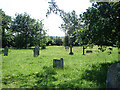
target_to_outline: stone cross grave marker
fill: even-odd
[[[4,56],[8,56],[8,47],[7,45],[4,49]]]
[[[109,69],[107,73],[106,87],[107,88],[119,88],[119,90],[120,90],[120,62],[115,62],[117,63],[112,64]]]
[[[53,68],[57,68],[55,67],[59,68],[63,68],[63,58],[59,59],[61,60],[55,59],[53,59]]]
[[[34,51],[34,57],[35,57],[39,55],[39,46],[37,46],[39,45],[35,46]]]

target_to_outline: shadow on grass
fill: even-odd
[[[41,72],[32,73],[27,75],[22,74],[16,75],[12,74],[14,75],[7,75],[2,78],[2,84],[6,85],[7,86],[10,84],[20,84],[19,88],[27,88],[25,87],[34,88],[52,88],[56,86],[52,83],[55,81],[57,81],[57,77],[56,79],[53,75],[57,74],[55,70],[53,69],[55,68],[49,67],[44,66],[43,69],[43,71]],[[35,83],[34,81],[29,83],[29,81],[31,77],[35,79]]]
[[[104,88],[105,89],[106,88],[106,84],[107,72],[109,68],[110,65],[114,63],[114,62],[110,63],[107,63],[95,64],[91,66],[91,70],[87,70],[84,72],[83,72],[81,76],[78,76],[78,78],[67,81],[65,81],[58,85],[57,87],[62,88]]]
[[[110,65],[114,63],[115,62],[110,62],[112,63],[107,63],[95,64],[91,66],[91,70],[86,70],[82,75],[82,79],[89,81],[91,81],[96,82],[96,83],[99,87],[100,88],[105,88],[106,86],[107,70],[108,71]]]

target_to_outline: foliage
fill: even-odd
[[[62,39],[59,37],[58,36],[54,37],[50,36],[48,39],[46,44],[49,45],[62,45],[63,43]]]
[[[46,30],[43,29],[43,25],[44,26],[42,22],[42,21],[37,20],[33,19],[26,13],[22,14],[16,14],[16,18],[15,16],[14,21],[12,25],[12,30],[15,35],[15,44],[17,48],[27,48],[28,46],[39,45],[42,47],[42,45],[46,43],[46,35],[45,37],[46,33]],[[18,41],[20,40],[21,42]],[[21,38],[22,36],[22,40]]]
[[[2,19],[2,26],[1,24],[2,28],[2,47],[8,46],[12,46],[10,45],[13,44],[12,42],[14,38],[13,33],[11,31],[11,27],[10,29],[12,21],[10,16],[6,15],[4,11],[3,12],[1,8],[0,10],[0,12]]]
[[[104,45],[112,45],[116,44],[117,40],[118,42],[119,32],[120,34],[118,27],[119,29],[119,24],[118,26],[119,20],[119,15],[118,13],[119,9],[119,5],[120,3],[118,2],[96,2],[98,3],[93,3],[92,6],[87,9],[87,11],[82,14],[80,14],[80,18],[83,23],[81,28],[75,31],[79,33],[78,36],[79,40],[85,43],[93,43],[101,46]]]
[[[69,46],[70,42],[70,39],[68,35],[64,37],[64,46]]]
[[[54,41],[55,45],[62,45],[63,42],[61,38],[56,36],[56,38],[54,38]]]
[[[78,25],[78,19],[75,11],[73,10],[72,12],[68,13],[65,14],[63,18],[63,22],[65,23],[61,24],[61,27],[60,27],[64,32],[70,36],[70,35],[74,36],[74,33],[72,33],[76,30],[75,29],[79,28],[77,27]]]

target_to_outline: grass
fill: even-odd
[[[62,46],[48,46],[46,49],[40,50],[40,55],[37,57],[33,57],[33,48],[27,49],[9,49],[9,51],[8,56],[3,56],[3,52],[2,55],[2,87],[5,88],[105,88],[106,81],[106,77],[107,71],[110,65],[115,62],[118,61],[118,49],[114,47],[111,54],[109,54],[108,49],[106,51],[102,52],[98,50],[96,46],[92,49],[93,53],[82,55],[82,47],[73,47],[73,51],[74,55],[69,55],[69,50],[64,50],[66,49]],[[61,69],[53,68],[53,59],[61,59],[59,58],[63,58],[64,64],[64,69]]]

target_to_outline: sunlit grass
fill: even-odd
[[[60,87],[59,88],[63,87],[66,88],[66,87],[73,88],[91,88],[95,87],[96,88],[101,87],[105,87],[106,73],[108,68],[110,64],[116,61],[118,61],[118,49],[113,47],[112,54],[109,55],[108,52],[108,48],[106,51],[102,52],[97,49],[97,47],[95,47],[92,49],[85,49],[87,50],[91,50],[94,52],[93,53],[82,55],[82,47],[73,47],[73,51],[74,55],[69,55],[69,50],[64,50],[66,49],[62,46],[48,46],[46,49],[40,50],[40,55],[37,57],[33,57],[33,48],[29,49],[9,49],[9,53],[8,56],[3,56],[3,53],[2,56],[2,71],[3,77],[2,84],[3,88],[9,88],[7,87],[16,88],[22,88],[20,87],[26,88],[24,87],[31,88],[39,88],[37,87],[44,88],[51,88],[49,87],[56,88]],[[61,59],[59,58],[63,58],[64,62],[64,69],[56,69],[52,68],[53,66],[53,59]],[[104,78],[100,80],[99,78]]]

